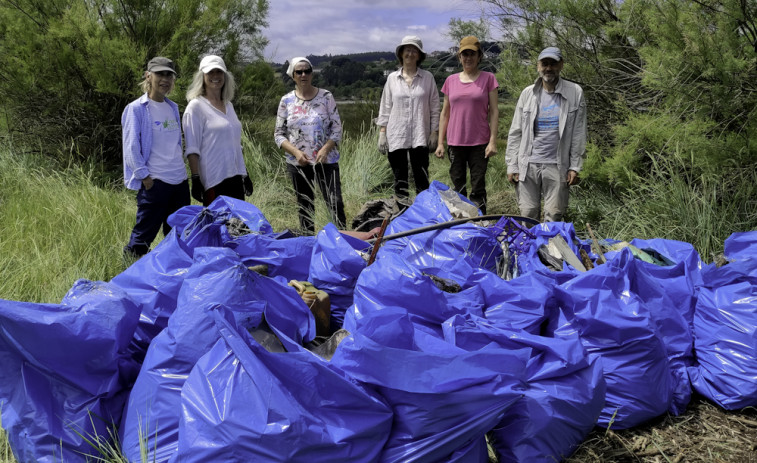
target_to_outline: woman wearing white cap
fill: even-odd
[[[408,156],[412,168],[416,192],[419,193],[429,187],[428,171],[429,163],[429,151],[435,151],[437,146],[440,108],[439,95],[433,75],[429,72],[418,67],[426,57],[420,37],[407,35],[396,48],[396,55],[401,65],[400,69],[389,75],[383,90],[376,124],[380,127],[378,147],[380,152],[388,155],[388,159],[394,175],[394,190],[397,197],[408,198]]]
[[[330,91],[312,86],[313,69],[309,60],[304,57],[296,57],[290,61],[287,73],[295,81],[295,89],[282,97],[278,109],[274,135],[276,144],[286,152],[287,170],[292,180],[299,208],[299,219],[302,232],[311,234],[315,232],[313,219],[314,209],[314,185],[317,183],[329,209],[333,223],[340,229],[344,229],[346,221],[342,196],[340,175],[338,162],[340,155],[337,147],[342,137],[342,127],[336,104]]]
[[[253,186],[246,169],[241,149],[241,131],[242,127],[231,102],[234,96],[235,84],[233,76],[227,69],[222,58],[215,55],[208,55],[203,58],[187,92],[188,105],[183,116],[183,125],[185,136],[185,152],[190,166],[192,183],[191,192],[193,198],[207,206],[218,196],[223,195],[242,200],[253,192]]]

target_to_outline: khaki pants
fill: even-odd
[[[559,172],[556,164],[529,163],[525,178],[521,176],[516,186],[516,196],[521,215],[536,220],[540,220],[541,212],[541,200],[544,200],[544,222],[562,221],[568,205],[569,189],[566,179]]]

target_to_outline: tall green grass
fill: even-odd
[[[0,209],[0,298],[37,302],[59,302],[76,279],[109,280],[123,270],[122,249],[127,240],[135,217],[136,209],[133,197],[122,189],[97,186],[93,179],[101,176],[90,169],[75,167],[62,170],[37,155],[20,155],[12,145],[5,143],[0,148]]]

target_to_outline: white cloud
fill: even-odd
[[[270,42],[265,51],[266,58],[278,62],[283,62],[294,55],[323,54],[336,54],[375,51],[393,51],[403,36],[410,34],[422,36],[425,51],[445,50],[452,45],[445,35],[450,17],[459,17],[467,19],[478,18],[478,2],[458,0],[334,0],[327,2],[320,0],[272,0],[270,4],[268,21],[270,26],[263,32]]]

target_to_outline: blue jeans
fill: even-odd
[[[124,249],[124,254],[140,257],[148,252],[151,244],[162,226],[164,237],[170,232],[171,228],[167,222],[169,216],[182,207],[190,204],[190,194],[187,180],[179,184],[174,185],[155,179],[152,188],[146,190],[143,184],[137,194],[137,206],[136,223],[132,231],[128,245]]]

